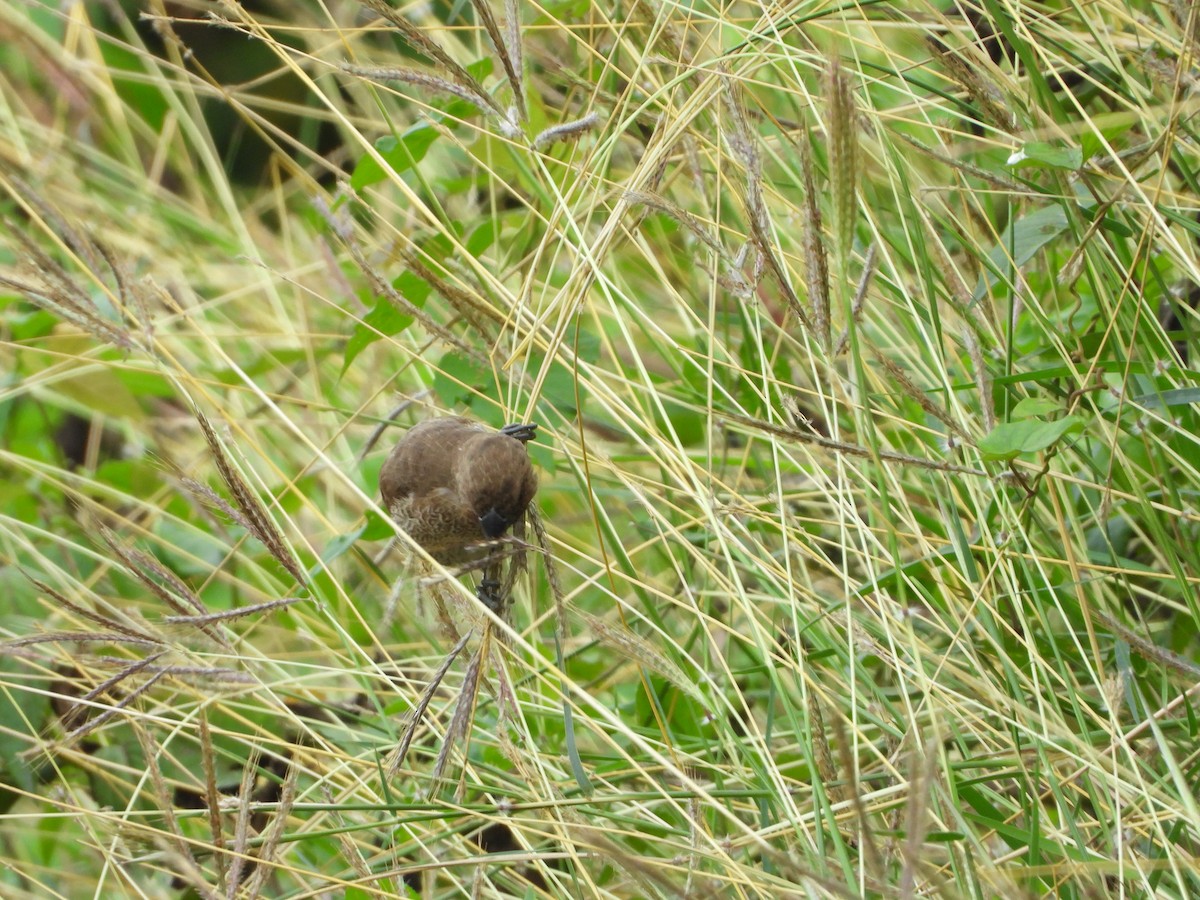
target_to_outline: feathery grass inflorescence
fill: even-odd
[[[837,56],[832,56],[826,71],[824,86],[826,94],[826,122],[828,145],[834,257],[843,267],[849,262],[853,246],[858,214],[859,145],[859,120],[850,79]]]
[[[790,310],[805,327],[811,327],[810,319],[792,285],[791,275],[781,259],[771,233],[770,218],[764,201],[762,159],[756,139],[751,130],[740,85],[727,73],[721,73],[721,96],[725,110],[728,127],[723,133],[734,158],[742,165],[745,179],[744,200],[749,238],[766,266],[774,275]]]
[[[225,450],[222,442],[204,414],[197,409],[195,415],[223,482],[233,497],[241,519],[254,537],[259,540],[281,566],[301,585],[307,584],[307,576],[298,563],[266,507],[235,466]]]

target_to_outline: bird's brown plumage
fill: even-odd
[[[380,486],[384,505],[399,525],[439,563],[456,564],[479,558],[484,542],[498,538],[524,514],[536,491],[537,480],[523,442],[533,436],[533,426],[511,426],[500,433],[458,416],[425,421],[411,428],[397,444],[381,469]]]

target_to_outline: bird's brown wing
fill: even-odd
[[[385,509],[407,497],[442,488],[453,489],[455,481],[454,469],[464,443],[482,431],[481,425],[459,417],[446,417],[422,422],[410,429],[395,446],[380,471],[380,486]]]

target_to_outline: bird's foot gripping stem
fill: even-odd
[[[534,423],[526,424],[518,423],[514,423],[505,426],[500,429],[500,433],[513,438],[524,443],[526,443],[535,437],[538,425]]]
[[[480,581],[477,591],[477,598],[492,611],[498,615],[502,614],[505,603],[505,598],[501,592],[502,586],[500,580],[495,578],[485,577]]]

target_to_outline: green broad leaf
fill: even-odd
[[[465,248],[470,256],[477,258],[489,247],[494,243],[498,236],[499,226],[495,220],[489,219],[471,231],[465,242]]]
[[[986,254],[990,264],[973,293],[973,302],[981,299],[989,288],[998,283],[1001,273],[1007,272],[1013,264],[1017,267],[1024,266],[1044,247],[1067,229],[1068,221],[1066,213],[1062,206],[1054,205],[1040,208],[1011,223],[1005,230],[1000,242]]]
[[[482,403],[480,395],[488,395],[495,383],[495,376],[491,369],[482,365],[457,351],[444,354],[437,363],[432,386],[435,395],[443,406],[450,409],[463,406],[469,407],[477,414],[488,414],[490,404]],[[490,423],[496,417],[493,413],[480,416]]]
[[[45,310],[34,308],[24,309],[26,301],[13,295],[6,295],[0,288],[0,310],[11,305],[14,308],[5,310],[5,322],[10,331],[10,339],[14,344],[24,341],[29,341],[51,334],[59,321],[58,317]]]
[[[354,360],[367,346],[384,337],[390,337],[403,331],[411,325],[413,317],[399,310],[386,297],[379,297],[375,306],[355,328],[345,347],[342,374],[346,372]],[[407,270],[391,282],[397,292],[418,308],[423,308],[432,288],[427,282]]]
[[[346,372],[359,354],[369,345],[382,338],[400,333],[412,324],[413,318],[397,309],[387,298],[381,297],[373,308],[355,328],[345,347],[342,374]]]
[[[1033,142],[1024,145],[1013,153],[1007,160],[1007,165],[1014,168],[1043,168],[1077,170],[1082,166],[1084,156],[1082,150],[1076,147],[1062,147],[1043,142]]]
[[[428,122],[423,122],[409,128],[398,138],[391,136],[381,137],[375,144],[376,149],[393,172],[399,174],[413,167],[422,160],[440,133]],[[389,175],[372,155],[364,155],[360,159],[351,177],[350,183],[354,190],[359,191],[366,187],[383,181]]]
[[[989,459],[1008,460],[1027,453],[1036,453],[1049,447],[1066,435],[1080,433],[1084,428],[1082,420],[1074,416],[1067,416],[1053,422],[1044,422],[1036,420],[1025,420],[997,425],[992,431],[978,442],[978,449]]]
[[[1061,411],[1061,405],[1054,401],[1043,398],[1024,398],[1016,404],[1011,413],[1011,419],[1024,419],[1050,415]]]
[[[360,535],[363,540],[376,541],[391,538],[395,533],[395,527],[389,520],[372,510],[367,510],[366,519]]]
[[[322,555],[322,561],[327,564],[337,559],[347,551],[362,537],[368,526],[368,522],[364,519],[358,526],[351,531],[335,538],[327,545]]]
[[[1113,147],[1118,139],[1133,127],[1129,121],[1124,120],[1124,113],[1119,114],[1102,114],[1087,123],[1090,129],[1099,128],[1099,134],[1094,130],[1087,130],[1080,135],[1080,146],[1083,158],[1086,161],[1097,154],[1108,153],[1104,142]]]
[[[591,7],[589,0],[554,0],[556,1],[537,7],[544,11],[541,15],[535,16],[531,22],[535,25],[546,25],[564,21],[571,21],[585,16]]]
[[[495,70],[495,59],[491,56],[483,56],[466,66],[467,72],[478,81],[482,83],[486,81],[492,74]]]
[[[56,385],[57,393],[83,408],[112,417],[139,421],[145,417],[136,395],[119,379],[116,368],[91,369],[84,374],[59,380]]]
[[[176,390],[170,381],[158,372],[130,367],[118,371],[118,376],[127,389],[140,398],[149,397],[168,398],[176,396]]]
[[[540,373],[549,364],[549,370],[545,375],[542,385],[541,402],[565,416],[570,417],[576,415],[577,407],[576,378],[573,369],[561,359],[554,358],[548,364],[544,354],[535,353],[530,356],[527,369],[530,373]]]
[[[703,446],[707,433],[707,423],[703,407],[696,402],[685,403],[663,395],[661,402],[662,413],[657,407],[654,411],[654,417],[658,430],[665,435],[673,433],[682,447],[694,447]]]

